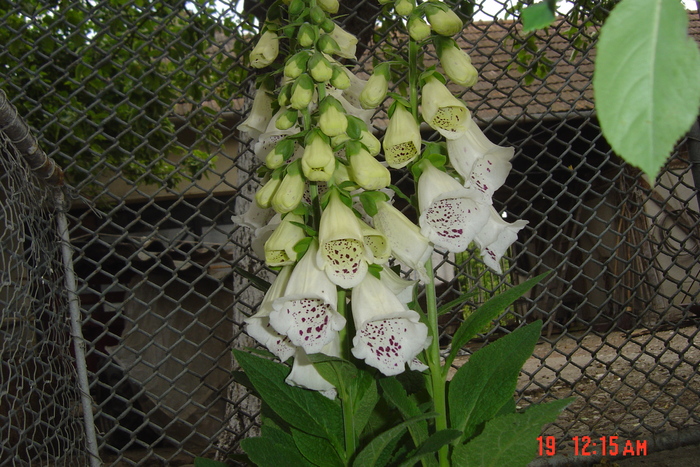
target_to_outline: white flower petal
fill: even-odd
[[[517,238],[518,233],[528,222],[524,220],[519,220],[512,223],[505,222],[495,209],[491,208],[488,221],[479,233],[474,240],[479,249],[483,260],[485,264],[497,273],[501,274],[500,260]]]
[[[430,345],[427,326],[419,321],[419,315],[414,311],[407,309],[388,288],[372,275],[367,275],[361,284],[353,289],[351,300],[356,331],[351,352],[356,358],[365,360],[367,364],[376,368],[389,377],[403,372],[407,363],[412,362],[415,356]]]
[[[270,323],[275,330],[281,334],[288,336],[292,344],[303,348],[308,353],[316,353],[337,336],[337,332],[345,326],[345,319],[337,311],[337,292],[336,287],[328,278],[325,273],[317,267],[315,259],[318,249],[313,241],[307,252],[294,268],[283,296],[273,301],[272,306],[274,310],[270,314]]]
[[[296,352],[291,372],[284,381],[289,385],[317,391],[330,399],[335,399],[337,392],[334,386],[322,377],[308,357],[304,349],[298,348]],[[332,356],[340,356],[340,346],[339,339],[337,338],[322,348],[322,353]]]
[[[466,131],[456,139],[451,140],[447,140],[447,146],[449,161],[453,168],[467,181],[472,171],[474,163],[489,152],[508,161],[514,156],[514,149],[511,147],[505,147],[496,145],[489,140],[480,129],[475,120],[469,119],[466,123]]]

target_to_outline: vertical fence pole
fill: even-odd
[[[102,463],[99,455],[92,406],[92,400],[90,395],[85,354],[85,342],[82,332],[82,321],[77,292],[76,280],[74,274],[67,218],[64,210],[65,202],[63,190],[56,190],[57,220],[58,231],[61,244],[62,261],[65,273],[65,285],[67,293],[71,327],[71,336],[75,353],[78,382],[80,391],[84,426],[86,438],[86,449],[89,456],[90,456],[90,467],[100,467]]]

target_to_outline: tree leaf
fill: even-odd
[[[287,423],[294,427],[313,435],[328,439],[338,449],[342,450],[343,429],[342,414],[339,405],[317,392],[303,389],[286,384],[285,379],[288,373],[287,367],[242,351],[233,350],[235,357],[266,404]]]
[[[695,120],[700,104],[700,56],[696,42],[687,35],[688,15],[679,0],[622,0],[613,10],[601,30],[598,45],[593,82],[596,110],[603,133],[615,152],[628,162],[640,168],[653,180],[679,138],[689,129]]]
[[[457,355],[461,348],[482,330],[493,320],[497,318],[504,310],[537,284],[550,273],[547,272],[528,280],[501,293],[493,297],[486,302],[467,318],[461,325],[453,337],[450,352],[445,362],[444,369],[447,371]]]
[[[537,444],[537,437],[541,434],[543,425],[555,421],[560,412],[575,399],[570,398],[532,406],[523,413],[508,414],[494,419],[487,422],[482,433],[466,444],[457,446],[454,450],[452,458],[452,465],[463,467],[498,467],[506,465],[510,467],[525,467],[532,461],[536,454]]]
[[[531,355],[541,332],[542,322],[538,320],[499,339],[474,353],[467,362],[456,373],[449,384],[448,397],[450,421],[450,427],[464,432],[463,439],[469,439],[482,423],[494,417],[505,404],[512,399],[522,365]]]
[[[520,16],[523,26],[523,32],[527,32],[548,27],[555,19],[555,14],[552,7],[551,2],[542,1],[540,2],[526,7],[521,10],[521,16]]]

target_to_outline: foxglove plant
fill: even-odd
[[[448,79],[466,87],[476,82],[476,70],[452,37],[463,29],[462,21],[446,4],[438,1],[388,0],[405,23],[409,39],[408,62],[392,61],[377,65],[368,80],[361,79],[340,61],[355,59],[357,39],[332,21],[339,8],[336,0],[283,0],[262,27],[262,35],[250,55],[251,66],[264,70],[251,114],[240,127],[256,140],[254,146],[264,180],[249,213],[235,220],[265,235],[264,258],[269,268],[281,268],[257,312],[246,320],[248,334],[286,365],[236,350],[235,355],[251,383],[278,418],[263,418],[262,436],[241,442],[251,461],[260,465],[374,465],[382,452],[396,464],[463,465],[480,442],[495,437],[512,441],[499,456],[520,455],[523,448],[534,454],[536,439],[518,440],[522,426],[549,422],[568,401],[550,404],[521,418],[510,403],[520,367],[533,349],[542,323],[533,323],[503,338],[504,345],[487,346],[457,371],[447,390],[448,371],[459,349],[541,278],[532,279],[480,307],[454,334],[449,355],[441,355],[438,307],[432,263],[434,250],[459,253],[476,244],[486,264],[500,274],[500,262],[527,221],[506,222],[492,206],[492,194],[506,182],[514,149],[493,144],[478,128],[464,102],[453,95],[444,76],[433,68],[421,73],[416,66],[421,48],[433,43]],[[387,188],[397,193],[396,199],[410,199],[391,184],[392,172],[407,169],[416,176],[417,224],[394,205]],[[389,96],[395,101],[388,106],[389,122],[381,143],[372,132],[371,118]],[[409,371],[424,377],[424,394],[409,394],[395,376]],[[408,96],[389,93],[392,72],[407,70]],[[420,129],[421,119],[447,140],[424,144]],[[412,270],[416,280],[406,280],[396,273],[402,267]],[[510,417],[496,429],[483,422]],[[428,395],[425,412],[416,400]],[[493,394],[483,389],[491,383],[499,386]],[[411,438],[401,438],[403,429],[411,431]],[[400,446],[399,440],[409,440],[410,446]],[[462,307],[469,293],[456,302]],[[272,218],[267,228],[260,224]]]

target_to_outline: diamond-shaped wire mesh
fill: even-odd
[[[258,404],[245,389],[232,383],[232,349],[255,345],[243,331],[243,319],[254,313],[263,295],[241,272],[270,281],[274,276],[259,259],[250,230],[233,224],[231,216],[244,214],[260,184],[251,141],[236,130],[252,100],[256,75],[245,60],[270,2],[124,0],[49,2],[0,1],[0,84],[39,137],[43,149],[64,168],[75,193],[69,218],[87,348],[88,366],[100,452],[105,465],[142,465],[187,463],[199,455],[224,457],[238,448],[239,440],[257,431]],[[562,444],[573,435],[618,435],[632,439],[697,426],[700,385],[697,369],[700,353],[698,331],[698,205],[691,160],[698,150],[693,138],[681,141],[655,184],[616,157],[603,138],[595,116],[591,83],[596,35],[611,2],[599,2],[589,11],[569,10],[548,30],[525,34],[510,13],[513,1],[454,2],[467,24],[457,39],[479,71],[480,81],[468,91],[455,87],[490,140],[517,148],[510,177],[494,198],[495,207],[509,219],[526,219],[529,223],[503,262],[504,276],[494,275],[482,266],[476,251],[435,258],[441,300],[448,301],[472,289],[472,303],[443,317],[441,343],[446,346],[461,319],[495,292],[546,271],[552,272],[542,284],[516,303],[480,341],[465,348],[458,364],[485,342],[537,318],[545,320],[544,335],[523,372],[517,395],[518,405],[572,395],[579,397],[547,431]],[[365,73],[407,41],[386,31],[395,19],[373,0],[342,2],[339,22],[361,39],[355,72]],[[380,137],[386,125],[384,108],[378,112],[374,128]],[[407,191],[413,185],[397,170],[393,182]],[[435,52],[427,49],[421,60],[426,67],[436,63]],[[691,35],[700,36],[697,14],[691,13]],[[405,85],[404,77],[396,75],[395,86]]]

